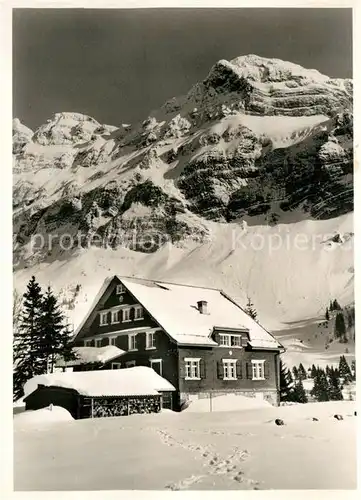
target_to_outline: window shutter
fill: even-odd
[[[242,378],[242,363],[241,361],[237,361],[236,366],[236,374],[237,378]]]
[[[269,379],[270,377],[269,363],[266,361],[265,360],[264,367],[264,375],[266,379]]]
[[[203,359],[201,359],[200,362],[200,378],[205,379],[206,377],[206,370],[205,363]]]
[[[223,379],[223,363],[219,361],[217,363],[217,378],[219,379]]]
[[[185,367],[185,363],[184,359],[182,359],[180,360],[179,373],[179,377],[183,379],[184,379],[186,374]]]
[[[130,307],[129,315],[129,319],[132,321],[134,321],[135,315],[135,309],[133,306],[131,309]]]
[[[248,343],[248,337],[244,336],[242,336],[241,341],[241,345],[242,347],[246,347]]]
[[[246,364],[246,375],[247,379],[252,379],[252,363],[248,362]]]

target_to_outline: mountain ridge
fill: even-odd
[[[321,311],[327,301],[336,297],[347,304],[353,301],[352,208],[353,142],[352,81],[333,78],[288,62],[249,55],[227,61],[218,61],[201,82],[194,84],[186,95],[169,100],[139,123],[109,126],[81,113],[59,112],[34,131],[13,119],[14,220],[14,247],[15,281],[22,284],[32,272],[45,278],[46,270],[60,289],[65,286],[61,279],[81,281],[79,262],[86,266],[87,256],[94,266],[99,265],[96,254],[107,271],[113,275],[113,258],[119,254],[118,273],[123,275],[131,261],[138,276],[196,281],[204,279],[204,285],[229,283],[227,291],[234,294],[240,288],[241,304],[249,294],[267,318],[279,325],[280,320],[272,317],[272,302],[275,316],[286,319],[291,301],[300,301],[291,319],[303,318]],[[274,265],[266,248],[258,250],[250,246],[256,234],[266,240],[279,234],[284,241],[289,233],[295,237],[300,231],[310,238],[323,235],[311,249],[281,249]],[[52,272],[65,262],[73,271],[74,276],[55,277]],[[305,267],[310,280],[314,277],[318,284],[305,283],[294,272]],[[190,275],[187,266],[195,272],[202,262],[203,267],[199,279]],[[60,247],[59,239],[73,242],[67,250]],[[243,249],[239,235],[245,235],[249,245]],[[280,277],[269,269],[272,265],[279,266]],[[262,277],[266,272],[270,277],[265,285]],[[330,290],[322,290],[328,278]],[[58,236],[49,246],[49,236]],[[246,271],[237,263],[242,258]],[[257,264],[263,272],[254,271]],[[287,282],[287,272],[293,285]],[[239,242],[232,246],[232,238]]]

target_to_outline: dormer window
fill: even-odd
[[[123,285],[122,284],[118,284],[116,287],[116,295],[120,295],[125,292],[125,289]]]
[[[103,326],[108,324],[108,312],[101,312],[100,315],[100,326]]]
[[[136,306],[134,310],[134,318],[135,320],[139,320],[143,319],[143,307],[141,306]]]
[[[229,334],[220,334],[219,337],[219,345],[225,347],[241,347],[242,345],[242,337],[241,335]]]

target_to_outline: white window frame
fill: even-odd
[[[116,362],[112,362],[111,365],[111,369],[120,369],[121,367],[121,363]]]
[[[146,350],[152,350],[156,349],[155,340],[155,332],[146,332]],[[151,338],[151,343],[150,341]]]
[[[130,308],[124,308],[123,311],[122,318],[122,322],[129,322],[131,321],[130,316]],[[124,319],[124,316],[126,312],[127,314],[127,319]]]
[[[124,284],[118,284],[116,287],[116,295],[120,295],[124,293],[125,293],[126,290],[125,289],[123,285]]]
[[[129,334],[128,335],[128,352],[131,351],[136,351],[139,349],[136,347],[132,347],[132,345],[133,341],[135,346],[137,345],[136,340],[137,334],[135,333],[131,333]]]
[[[219,346],[223,347],[242,348],[242,335],[240,334],[235,334],[221,333],[223,334],[219,334]],[[232,337],[238,339],[239,343],[240,344],[232,344]],[[226,340],[227,342],[224,341]]]
[[[99,323],[101,327],[102,326],[108,325],[108,311],[104,311],[100,312],[100,319]],[[105,321],[104,323],[104,319],[105,317]]]
[[[252,380],[265,380],[265,360],[251,360],[252,366]]]
[[[142,306],[140,305],[136,306],[135,305],[134,312],[134,320],[140,320],[144,319],[144,310]],[[137,315],[139,312],[140,310],[141,316],[137,316]]]
[[[201,358],[184,358],[185,368],[185,380],[201,380],[200,373],[200,362]]]
[[[136,361],[134,360],[129,360],[131,361],[126,361],[125,364],[126,368],[128,368],[136,366]]]
[[[111,311],[111,324],[116,324],[120,322],[119,319],[119,314],[120,310],[119,309],[115,309]],[[114,317],[116,317],[116,320],[114,320]]]
[[[95,347],[102,347],[102,339],[95,339]]]
[[[116,346],[116,343],[117,337],[109,337],[109,345]]]
[[[87,347],[91,347],[92,341],[93,340],[85,340],[84,342],[84,346]]]
[[[160,365],[160,376],[162,376],[163,370],[163,368],[162,359],[152,359],[150,360],[151,368],[153,368],[153,363],[159,363]]]
[[[236,363],[237,365],[237,360],[235,359],[222,359],[223,367],[223,380],[237,380],[237,368]]]

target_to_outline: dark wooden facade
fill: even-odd
[[[116,285],[121,282],[114,276],[96,307],[93,314],[83,326],[75,339],[75,346],[81,346],[90,341],[92,346],[96,345],[95,340],[101,341],[100,346],[111,344],[110,337],[114,337],[114,345],[127,352],[121,356],[104,365],[103,368],[108,369],[116,367],[125,368],[133,363],[137,366],[151,366],[162,376],[175,386],[176,390],[174,396],[173,407],[179,406],[189,395],[234,392],[250,395],[261,394],[273,404],[279,404],[279,350],[253,350],[248,343],[248,335],[246,330],[236,333],[242,335],[242,346],[226,347],[216,346],[186,346],[177,344],[161,327],[151,315],[151,311],[144,311],[142,319],[135,319],[134,307],[138,305],[137,299],[126,290],[122,295],[122,303],[119,302],[119,297],[116,293]],[[200,358],[200,375],[199,380],[187,380],[185,372],[185,358]],[[237,380],[224,380],[221,364],[223,359],[232,359],[237,361]],[[110,310],[120,306],[121,309],[130,307],[130,320],[123,321],[121,316],[118,323],[112,324],[110,320],[111,316]],[[252,380],[251,360],[264,360],[264,380]],[[155,347],[147,350],[146,341],[146,331],[154,331],[155,339]],[[136,333],[137,350],[129,350],[129,344],[128,335]],[[109,310],[107,325],[100,325],[100,311]],[[213,336],[214,341],[219,343],[219,335],[223,332],[216,332]],[[155,360],[161,360],[160,364]]]

